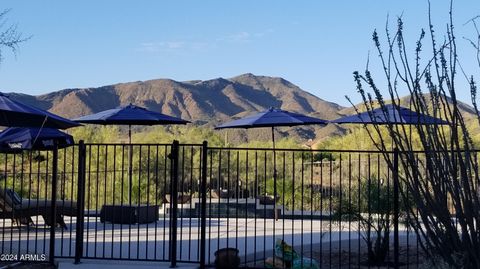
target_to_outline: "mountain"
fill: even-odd
[[[468,117],[466,118],[471,117],[475,115],[475,111],[473,107],[472,106],[461,101],[457,100],[457,104],[459,109],[463,116]],[[411,97],[412,96],[409,95],[402,97],[399,99],[400,103],[399,104],[407,108],[410,108],[411,101]],[[345,115],[351,115],[355,113],[355,108],[353,107],[346,107],[339,111],[340,114]],[[431,100],[430,94],[426,93],[425,92],[423,97],[427,102],[428,105],[432,105]],[[365,107],[363,103],[359,103],[354,106],[361,111],[365,111]],[[453,101],[450,97],[446,97],[446,102],[452,105]],[[386,103],[391,103],[390,100],[386,100]],[[377,102],[373,103],[378,107],[378,103]]]
[[[321,99],[303,90],[294,84],[282,78],[277,77],[259,76],[248,73],[228,79],[218,78],[204,81],[196,80],[180,82],[169,79],[161,79],[114,84],[96,88],[68,89],[37,96],[13,93],[9,94],[13,98],[50,111],[68,118],[73,118],[132,103],[162,113],[179,117],[191,121],[195,124],[211,126],[273,107],[276,107],[325,119],[333,119],[341,116],[340,112],[344,107]],[[292,135],[304,139],[315,139],[328,136],[332,133],[341,134],[343,128],[324,128],[316,126],[295,128],[287,128],[279,130],[279,135]],[[253,130],[236,132],[229,140],[238,141],[244,141],[245,135],[262,137],[265,132]]]
[[[132,103],[152,110],[186,119],[197,125],[201,125],[211,128],[222,123],[273,107],[277,107],[287,110],[329,120],[356,113],[352,107],[343,107],[334,103],[323,100],[305,91],[291,82],[279,77],[259,76],[248,73],[228,79],[220,78],[205,80],[177,81],[169,79],[161,79],[123,83],[94,88],[68,89],[37,96],[15,93],[9,94],[12,98],[50,111],[68,118],[73,118]],[[345,135],[351,128],[360,128],[356,125],[338,125],[330,124],[325,127],[317,126],[306,126],[291,128],[276,128],[276,136],[281,137],[290,136],[298,139],[306,144],[314,147],[329,137]],[[262,128],[245,130],[241,129],[221,131],[231,144],[254,140],[270,140],[271,133]],[[468,124],[474,127],[477,120],[473,108],[466,104],[460,102],[459,107]],[[410,96],[401,98],[402,105],[408,107]],[[473,134],[480,137],[480,128],[473,129]]]

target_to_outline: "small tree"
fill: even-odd
[[[4,49],[10,49],[15,55],[17,51],[19,44],[26,41],[31,37],[24,37],[18,30],[16,24],[9,24],[7,19],[7,15],[10,11],[10,9],[6,9],[0,12],[0,63],[3,59]]]
[[[390,168],[393,169],[393,159],[385,144],[385,140],[391,140],[394,146],[400,150],[400,164],[401,195],[405,197],[409,196],[413,202],[406,204],[408,211],[407,221],[416,233],[420,241],[420,245],[429,257],[440,257],[448,264],[455,268],[480,268],[480,205],[479,188],[480,178],[477,154],[457,99],[456,90],[457,86],[456,77],[460,63],[454,30],[452,1],[450,7],[450,18],[443,42],[438,42],[429,13],[430,23],[428,32],[431,46],[432,55],[425,60],[421,61],[421,52],[426,33],[423,29],[416,44],[412,62],[407,52],[403,32],[404,25],[402,19],[398,18],[396,32],[393,34],[386,28],[386,53],[376,30],[373,34],[373,40],[378,51],[379,57],[386,81],[385,91],[380,90],[368,67],[364,73],[354,72],[357,89],[363,99],[363,105],[368,112],[377,104],[384,109],[385,104],[384,95],[395,105],[400,105],[399,89],[407,89],[410,94],[410,107],[420,113],[442,118],[449,123],[448,127],[433,125],[414,125],[413,130],[418,136],[421,152],[415,152],[409,131],[402,125],[387,124],[388,138],[381,134],[379,125],[367,129],[371,138],[380,136],[380,140],[373,141],[378,149],[385,152],[384,157]],[[477,89],[474,78],[468,78],[474,106],[480,122],[480,115],[475,102]],[[366,91],[365,87],[369,88],[370,92]],[[480,42],[471,42],[475,45]]]

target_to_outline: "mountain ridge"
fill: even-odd
[[[32,95],[17,93],[9,93],[13,98],[39,107],[69,118],[76,117],[131,103],[145,106],[150,109],[158,109],[163,113],[170,113],[174,116],[182,116],[189,120],[204,120],[216,115],[212,114],[216,109],[221,112],[220,118],[237,114],[246,111],[260,111],[273,106],[305,114],[319,112],[326,118],[336,116],[343,107],[335,103],[326,101],[303,90],[296,85],[280,77],[258,76],[249,73],[226,79],[222,77],[208,80],[177,81],[170,79],[154,79],[150,80],[120,83],[98,87],[80,88],[70,88],[39,95]],[[178,108],[187,107],[191,105],[196,106],[203,105],[201,114],[197,115],[171,106],[174,105]],[[217,107],[212,110],[213,101],[217,102]],[[230,106],[218,107],[229,102]],[[108,102],[101,102],[108,98]],[[65,104],[70,104],[67,109]],[[78,102],[74,106],[73,101]]]
[[[259,76],[249,73],[227,78],[217,78],[206,80],[175,81],[169,78],[119,83],[99,87],[81,88],[70,88],[35,96],[21,93],[8,93],[12,98],[38,107],[68,118],[73,118],[132,103],[156,111],[188,120],[198,125],[214,126],[227,121],[238,118],[273,107],[313,116],[328,120],[341,116],[340,111],[345,108],[335,103],[329,102],[303,90],[293,83],[281,77]],[[326,136],[325,131],[320,132],[321,126],[306,126],[282,132],[283,135],[292,135],[304,139],[316,139],[316,133]],[[257,132],[247,132],[239,130],[237,140],[242,141],[249,139],[241,137],[258,135]],[[338,133],[341,128],[334,131]]]
[[[84,88],[70,88],[35,96],[21,93],[8,93],[12,98],[52,112],[68,118],[73,118],[132,103],[155,111],[189,120],[194,124],[210,127],[273,107],[329,120],[355,113],[354,107],[344,107],[335,103],[324,100],[302,89],[293,83],[281,77],[260,76],[248,73],[229,78],[217,78],[206,80],[200,80],[178,81],[166,78],[120,83],[98,87]],[[337,125],[329,125],[325,127],[319,126],[303,126],[278,130],[278,136],[292,136],[304,141],[312,140],[316,143],[334,135],[344,135],[351,126]],[[252,139],[268,139],[269,135],[265,135],[262,130],[240,130],[229,136],[233,142],[244,142]],[[461,103],[462,112],[471,116],[473,108],[467,104]],[[408,104],[410,97],[406,96],[401,99],[403,105]]]

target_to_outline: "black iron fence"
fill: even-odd
[[[403,187],[399,183],[398,152],[354,151],[325,151],[290,149],[276,149],[276,168],[272,149],[233,148],[217,148],[202,144],[85,144],[81,143],[73,147],[46,152],[28,152],[1,155],[0,202],[2,218],[0,225],[2,241],[1,252],[19,260],[23,256],[52,260],[56,257],[83,259],[100,259],[166,261],[175,266],[177,262],[198,263],[202,267],[214,264],[216,250],[227,248],[238,248],[241,263],[248,267],[264,268],[272,262],[278,262],[280,240],[292,246],[299,257],[312,258],[324,268],[352,268],[377,265],[415,267],[423,262],[424,258],[416,237],[409,225],[412,216],[404,207],[409,202],[408,193],[398,194]],[[17,206],[13,200],[14,193],[18,194],[20,202]],[[386,154],[394,162],[385,162]],[[302,262],[313,262],[305,258]]]
[[[1,240],[0,253],[2,253],[2,262],[15,261],[45,261],[53,259],[54,255],[66,257],[75,257],[75,221],[77,213],[78,159],[78,146],[48,152],[26,151],[14,154],[0,154],[0,162],[2,166],[0,176],[0,220]],[[57,249],[56,253],[49,251],[53,248]],[[62,229],[55,229],[55,227],[62,227]]]

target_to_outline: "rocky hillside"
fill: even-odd
[[[168,79],[161,79],[123,83],[95,88],[73,89],[68,89],[37,96],[14,93],[8,94],[13,98],[50,111],[68,118],[73,118],[132,103],[152,110],[186,119],[197,125],[204,125],[210,128],[221,123],[273,107],[276,107],[325,119],[333,119],[356,112],[352,107],[342,107],[334,103],[323,100],[303,90],[289,81],[279,77],[257,76],[249,73],[227,79],[220,78],[203,81],[198,80],[181,82]],[[314,126],[307,126],[292,128],[277,128],[277,137],[288,136],[297,138],[306,144],[314,146],[326,139],[335,135],[340,136],[346,134],[348,129],[359,126],[330,124],[326,127]],[[269,140],[271,136],[270,132],[263,129],[237,130],[219,131],[227,137],[229,142],[237,143],[249,140]],[[466,104],[461,103],[459,106],[468,123],[477,121],[472,107]],[[402,105],[408,107],[410,97],[406,96],[401,101]],[[480,130],[477,126],[472,132],[479,137]]]
[[[282,78],[244,74],[239,76],[227,79],[221,78],[203,81],[189,81],[181,82],[168,79],[161,79],[123,83],[95,88],[68,89],[37,96],[11,93],[10,95],[14,98],[50,111],[68,118],[73,118],[132,103],[155,111],[189,120],[196,124],[213,126],[226,121],[237,118],[272,107],[277,107],[287,110],[306,114],[325,119],[333,119],[340,116],[340,111],[344,108],[334,103],[323,100],[301,89],[292,83]],[[303,139],[316,139],[327,136],[331,133],[340,134],[344,131],[340,128],[328,128],[314,127],[304,127],[280,132],[280,135],[294,135]],[[236,137],[234,134],[233,140],[242,140],[246,133],[252,133],[240,131]],[[259,135],[254,131],[251,135]]]

